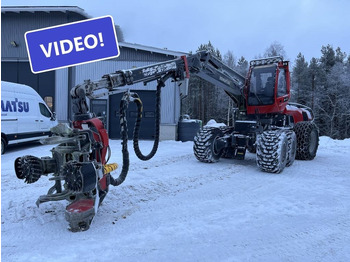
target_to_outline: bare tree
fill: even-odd
[[[225,53],[224,57],[223,62],[228,66],[231,68],[235,68],[236,66],[236,58],[231,50],[229,50]]]
[[[276,41],[275,41],[265,50],[264,55],[264,57],[281,56],[284,58],[286,58],[286,52],[283,45]]]

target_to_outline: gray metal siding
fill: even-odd
[[[128,61],[109,60],[107,61],[101,61],[80,65],[76,67],[75,83],[82,83],[88,79],[93,80],[97,80],[101,78],[105,74],[114,72],[118,70],[127,69],[137,67],[145,66],[150,64],[157,63],[157,61],[152,62]],[[175,83],[172,83],[169,79],[163,89],[162,87],[161,100],[161,124],[176,124],[178,120],[180,112],[180,101],[179,90]],[[135,85],[130,86],[130,89],[137,90],[156,90],[156,83],[157,82],[153,81],[144,86],[143,83],[133,84]],[[108,97],[104,97],[105,100]]]
[[[12,13],[7,12],[1,14],[1,33],[1,54],[2,60],[12,60],[10,59],[19,60],[28,60],[28,57],[26,49],[24,34],[28,31],[75,21],[80,20],[85,18],[75,13],[67,12],[68,13],[56,12],[52,12],[48,13],[44,12],[38,12],[32,13],[28,12]],[[11,41],[14,41],[19,45],[16,47],[11,46]]]
[[[133,49],[126,47],[120,47],[120,54],[118,58],[116,58],[116,60],[121,61],[135,61],[146,62],[153,61],[157,62],[175,59],[176,57],[171,55],[167,55],[156,53],[151,52],[138,49]]]
[[[55,70],[56,75],[55,76],[55,96],[56,114],[57,120],[62,121],[66,121],[68,118],[68,95],[69,91],[68,84],[68,68],[63,68],[65,69],[61,69]]]

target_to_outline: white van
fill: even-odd
[[[45,102],[35,90],[29,86],[25,85],[1,81],[1,154],[4,153],[7,145],[36,140],[46,137],[50,134],[50,128],[58,124],[54,115],[47,106]]]

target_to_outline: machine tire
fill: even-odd
[[[256,152],[256,146],[252,146],[254,147],[247,147],[248,152],[255,154]]]
[[[295,124],[294,129],[295,132],[297,137],[297,142],[296,159],[301,160],[313,160],[316,155],[319,143],[319,136],[318,129],[315,123],[313,122],[306,121],[302,121]]]
[[[6,138],[1,137],[1,155],[3,155],[5,153],[7,145],[7,143],[5,139]]]
[[[294,162],[296,156],[297,142],[297,138],[295,132],[292,130],[290,130],[286,132],[286,133],[288,140],[288,154],[286,166],[287,167],[291,166]]]
[[[203,127],[196,135],[194,138],[194,144],[193,148],[195,157],[200,161],[202,162],[211,163],[217,162],[221,156],[223,152],[223,150],[219,150],[219,152],[216,148],[216,139],[222,136],[223,132],[218,128],[208,127]]]
[[[232,159],[234,158],[234,148],[232,147],[225,147],[222,151],[221,158]],[[234,128],[230,126],[223,126],[225,127],[220,127],[220,130],[225,134],[231,134],[234,130]],[[229,141],[231,141],[230,139]]]
[[[261,134],[257,136],[257,145],[256,162],[258,167],[263,171],[271,173],[278,173],[282,172],[285,167],[287,163],[288,157],[288,140],[286,132],[281,131],[277,130],[278,131],[266,131]]]

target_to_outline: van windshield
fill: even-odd
[[[40,113],[44,116],[49,118],[51,117],[51,113],[50,112],[47,108],[43,103],[39,103],[40,111]]]

